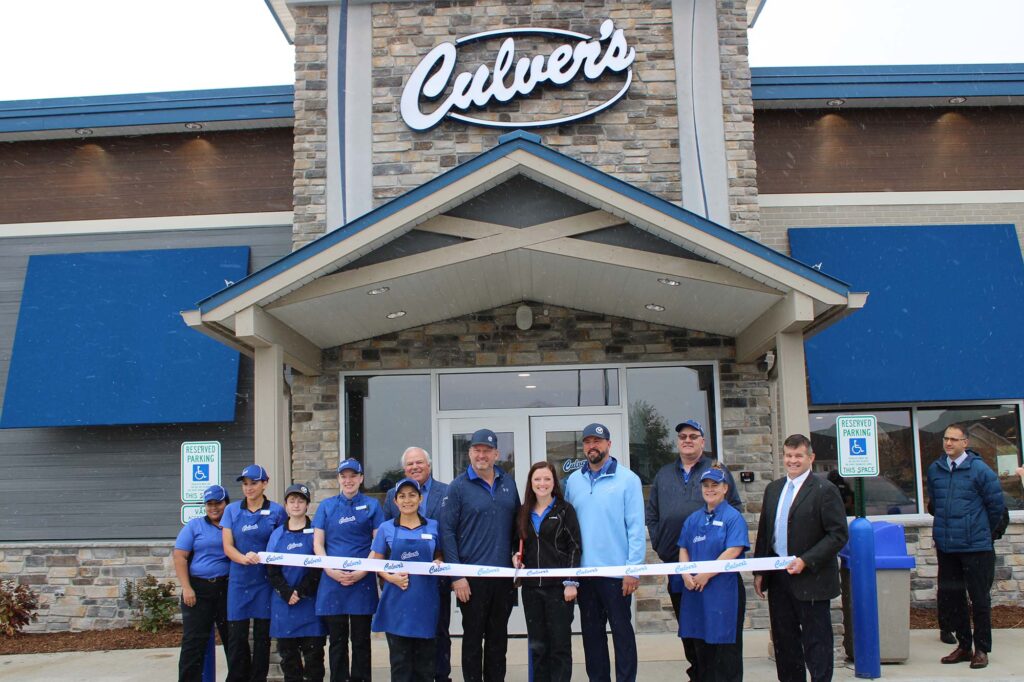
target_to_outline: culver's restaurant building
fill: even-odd
[[[138,433],[153,444],[145,461],[174,479],[180,440],[224,440],[225,479],[252,458],[270,471],[275,499],[292,480],[309,483],[318,502],[336,493],[335,466],[349,455],[364,462],[367,491],[382,494],[401,474],[397,458],[408,444],[425,445],[433,454],[435,475],[446,481],[466,469],[467,436],[482,426],[498,432],[503,461],[523,488],[530,463],[548,458],[567,473],[581,465],[580,430],[593,420],[611,427],[614,454],[649,483],[660,466],[676,457],[671,425],[692,416],[709,426],[708,451],[751,480],[739,484],[753,527],[765,484],[780,473],[781,438],[793,432],[811,433],[822,472],[833,469],[836,414],[875,413],[882,427],[883,476],[869,489],[871,512],[904,521],[918,562],[913,597],[924,604],[934,599],[934,571],[921,474],[937,451],[934,437],[952,419],[969,419],[973,442],[999,472],[1020,459],[1020,351],[1010,343],[1021,318],[1020,182],[1008,161],[1022,142],[1012,128],[1020,71],[768,70],[750,72],[746,55],[747,8],[742,2],[667,3],[290,3],[273,9],[296,47],[296,82],[288,100],[289,140],[269,113],[234,111],[231,127],[246,128],[252,143],[216,157],[243,160],[262,147],[274,169],[285,159],[291,182],[277,170],[241,177],[212,171],[238,214],[247,206],[293,210],[288,220],[234,216],[227,234],[192,229],[180,245],[164,233],[153,251],[231,246],[250,252],[212,251],[206,262],[163,260],[161,282],[184,282],[184,272],[204,272],[187,305],[169,333],[202,346],[174,357],[223,352],[235,368],[171,370],[170,375],[235,377],[228,407],[204,406],[224,389],[181,384],[162,405],[204,405],[197,414],[168,411],[162,426],[121,409],[83,425],[26,423],[22,398],[36,373],[6,388],[1,436],[30,444],[14,449],[29,468],[58,440],[70,462],[76,446],[88,449],[97,487],[132,467]],[[87,517],[72,538],[66,514],[47,523],[46,535],[24,528],[22,543],[45,539],[68,552],[37,560],[22,544],[3,545],[7,565],[42,587],[55,618],[64,605],[52,596],[63,579],[96,583],[94,543],[110,535]],[[153,529],[124,529],[129,542],[105,548],[114,562],[167,546],[177,521],[176,491],[156,485],[145,494],[127,493],[126,502],[152,509]],[[641,631],[673,631],[660,582],[644,583],[636,603]],[[24,271],[12,366],[19,362],[24,311],[51,311],[64,295],[30,298],[35,282],[61,281]],[[951,340],[922,326],[947,317],[952,307],[976,320]],[[1009,556],[1001,556],[998,599],[1011,599],[1021,575]],[[937,294],[951,249],[963,274],[954,299]],[[951,92],[981,87],[986,98],[950,104]],[[1012,525],[1003,554],[1020,553],[1019,523]],[[165,555],[146,554],[145,570],[170,570]],[[56,473],[45,483],[75,494],[71,477]],[[1020,481],[1005,475],[1007,498],[1020,504]],[[121,469],[110,466],[111,440],[126,452]],[[764,608],[751,608],[750,626],[767,627]],[[963,345],[979,327],[992,346]],[[46,338],[45,315],[28,337]],[[128,299],[117,286],[109,297],[122,306]],[[83,269],[73,257],[57,273]],[[269,189],[251,193],[254,175]]]

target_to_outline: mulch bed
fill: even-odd
[[[68,652],[75,651],[97,651],[121,649],[172,648],[180,646],[181,636],[181,625],[175,625],[155,634],[140,632],[132,628],[75,632],[19,634],[12,637],[0,636],[0,655]],[[993,607],[992,614],[993,627],[999,629],[1024,628],[1024,606],[998,605]],[[936,610],[911,607],[910,614],[910,629],[938,629]]]

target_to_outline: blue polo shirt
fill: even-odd
[[[209,579],[227,576],[230,568],[230,561],[223,552],[222,527],[213,524],[208,517],[204,516],[189,521],[178,534],[174,545],[175,549],[192,553],[188,574],[200,578]]]
[[[371,548],[372,534],[384,520],[382,511],[378,502],[362,493],[358,493],[350,499],[340,494],[323,501],[318,508],[312,523],[313,528],[323,530],[325,534],[325,550],[329,556],[363,558],[367,557]]]
[[[450,484],[447,497],[443,504],[441,515],[442,547],[446,562],[505,567],[511,567],[515,519],[520,505],[519,495],[514,478],[504,473],[499,467],[495,467],[495,480],[490,486],[470,468]]]

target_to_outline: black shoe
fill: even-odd
[[[956,644],[957,641],[952,631],[946,630],[940,630],[940,639],[943,643],[948,644]]]

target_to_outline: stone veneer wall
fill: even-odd
[[[290,5],[290,9],[296,21],[295,46],[294,145],[293,192],[294,215],[293,224],[293,248],[298,248],[326,232],[327,111],[328,107],[328,7],[313,5]]]

